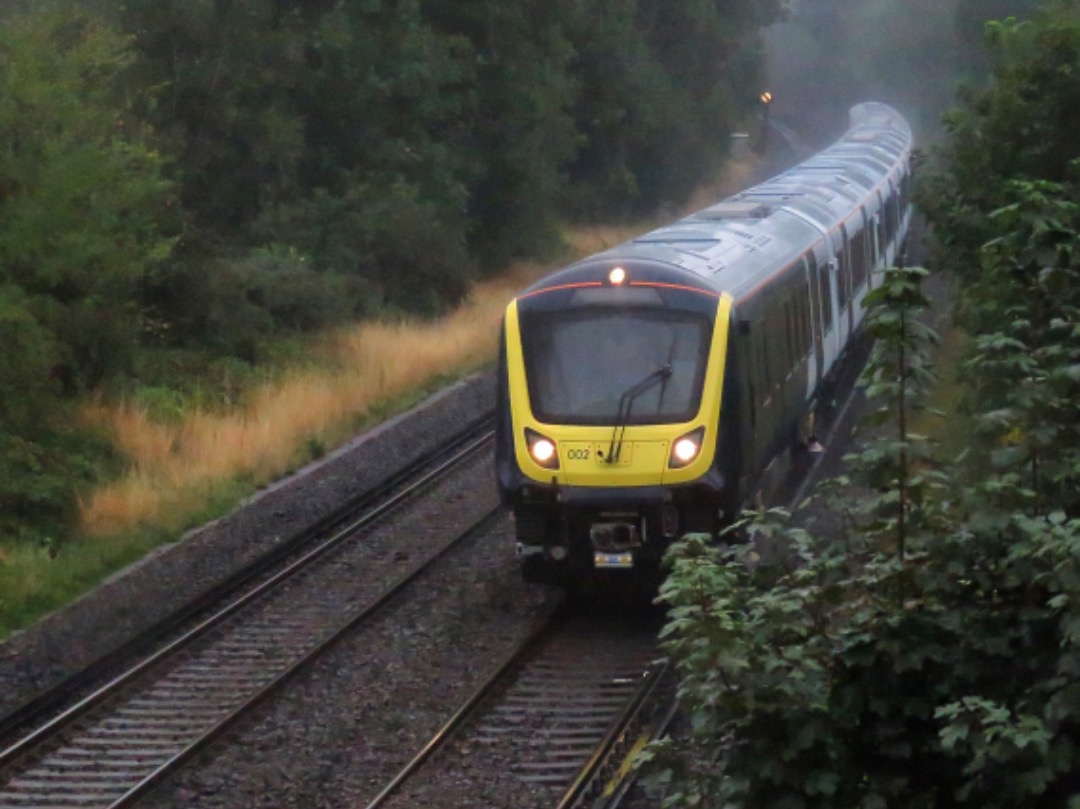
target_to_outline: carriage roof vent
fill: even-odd
[[[762,219],[773,213],[770,205],[758,202],[735,202],[723,202],[701,210],[696,214],[697,218],[708,220],[739,219]]]
[[[875,141],[881,136],[881,132],[869,131],[856,131],[849,135],[846,140],[850,142],[870,143]]]

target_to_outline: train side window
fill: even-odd
[[[799,364],[801,352],[800,347],[802,343],[801,314],[801,299],[794,294],[788,297],[789,350],[789,369],[794,369]]]
[[[870,260],[869,269],[871,273],[877,268],[881,259],[881,248],[883,247],[880,208],[879,206],[879,211],[873,215],[869,227],[872,228],[873,236],[870,240]]]
[[[740,363],[743,369],[742,373],[745,401],[748,406],[747,411],[750,417],[751,431],[756,431],[757,402],[758,398],[756,392],[758,388],[757,378],[758,374],[756,352],[756,338],[752,331],[744,338],[742,353],[744,361]]]
[[[862,230],[857,230],[850,235],[849,248],[849,261],[851,284],[851,292],[858,288],[861,282],[862,263],[861,258]]]
[[[847,262],[847,256],[842,248],[835,256],[837,288],[838,292],[838,305],[841,310],[845,308],[848,299],[846,278],[847,274],[846,268]]]
[[[811,254],[809,258],[812,276],[815,278],[816,298],[821,314],[820,319],[823,333],[832,329],[833,316],[827,265],[817,265],[815,257]]]
[[[834,321],[833,300],[831,294],[831,282],[828,276],[828,271],[827,267],[821,267],[821,278],[822,283],[820,291],[823,301],[823,309],[825,317],[825,325],[827,330],[832,330]]]
[[[896,217],[895,221],[896,231],[898,234],[902,219],[905,197],[903,183],[904,181],[902,177],[901,180],[897,185],[895,193],[895,211]]]
[[[787,360],[786,365],[789,370],[794,367],[797,354],[795,350],[795,343],[794,308],[792,299],[788,298],[784,303],[785,324],[785,328],[787,339]]]
[[[751,356],[751,367],[749,373],[751,381],[751,407],[755,415],[755,422],[757,413],[763,405],[764,400],[768,398],[766,372],[765,353],[763,343],[765,327],[765,322],[763,318],[756,321],[750,339],[749,352]]]
[[[885,200],[882,215],[882,244],[885,245],[891,244],[895,233],[896,211],[896,189],[894,184],[891,180],[889,183],[889,193]]]
[[[801,334],[800,346],[804,347],[809,345],[812,339],[811,312],[811,305],[809,296],[800,296]]]
[[[765,328],[761,330],[762,368],[762,377],[765,391],[771,389],[772,382],[772,378],[770,362],[770,355],[768,341],[768,335],[769,319],[767,316],[764,321]]]

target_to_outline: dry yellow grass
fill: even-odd
[[[374,407],[451,372],[473,370],[494,357],[500,319],[508,299],[549,269],[532,264],[517,266],[502,278],[477,285],[464,306],[439,321],[367,322],[330,337],[330,350],[336,361],[334,371],[299,371],[283,381],[254,392],[245,407],[227,413],[193,412],[179,426],[155,423],[144,410],[123,403],[87,405],[84,418],[110,429],[129,462],[129,472],[119,480],[89,494],[81,504],[82,534],[90,536],[108,536],[151,524],[172,533],[200,510],[216,486],[239,475],[263,485],[291,471],[307,442],[343,440],[347,430]],[[588,227],[567,235],[572,253],[579,256],[595,253],[626,240],[646,228]],[[751,167],[731,166],[726,179],[688,204],[691,211],[746,183]]]
[[[544,271],[542,267],[522,265],[503,278],[477,285],[466,304],[439,321],[369,322],[342,332],[329,340],[337,371],[298,371],[280,383],[254,391],[246,407],[227,413],[193,412],[178,425],[155,423],[144,410],[124,403],[87,405],[84,415],[88,421],[108,427],[129,462],[129,472],[120,479],[89,494],[81,505],[81,531],[90,537],[124,532],[149,523],[175,530],[168,522],[197,511],[214,485],[240,474],[262,484],[286,474],[296,463],[299,449],[308,441],[336,435],[380,403],[419,387],[452,370],[465,371],[478,367],[494,356],[501,314],[514,293]]]

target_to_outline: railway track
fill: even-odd
[[[200,618],[172,640],[61,711],[44,699],[34,715],[57,714],[33,727],[0,752],[0,807],[117,807],[129,805],[343,635],[369,618],[446,554],[489,526],[497,512],[493,497],[460,508],[461,530],[417,537],[411,549],[396,544],[381,546],[373,526],[406,503],[417,509],[417,494],[425,491],[436,500],[451,471],[467,474],[470,467],[490,466],[490,430],[482,426],[433,467],[407,481],[398,480],[372,498],[354,504],[351,513],[340,512],[292,544],[271,566],[262,566],[230,582],[228,598],[211,609],[203,607]],[[381,565],[393,583],[372,588],[372,565]],[[78,687],[68,682],[62,692]]]
[[[626,795],[634,776],[629,766],[632,755],[649,741],[662,735],[674,713],[674,674],[666,660],[658,657],[655,616],[645,622],[620,616],[566,615],[565,609],[510,656],[508,660],[365,808],[378,809],[442,805],[484,805],[497,792],[499,805],[568,809],[587,806],[614,809]]]

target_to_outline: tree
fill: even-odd
[[[581,19],[576,0],[525,0],[515,3],[480,0],[459,1],[429,0],[423,4],[425,18],[441,31],[467,39],[476,66],[456,143],[467,154],[484,156],[469,184],[470,244],[487,267],[502,267],[509,258],[543,253],[558,243],[557,228],[565,195],[566,168],[582,142],[570,113],[580,83],[571,66],[574,52],[569,36]]]
[[[589,0],[583,4],[580,22],[570,33],[577,55],[573,65],[581,87],[573,112],[577,127],[584,137],[583,147],[571,167],[572,196],[569,204],[577,214],[592,217],[637,215],[664,203],[675,203],[702,182],[726,151],[731,130],[755,109],[764,86],[758,29],[779,14],[779,4],[698,2],[673,4],[619,0]]]
[[[984,89],[964,95],[964,104],[948,117],[954,136],[938,151],[936,168],[927,175],[917,197],[935,228],[939,262],[960,279],[957,306],[959,321],[973,336],[974,353],[968,364],[972,407],[978,414],[987,459],[1015,469],[1022,458],[1028,490],[1047,508],[1050,504],[1076,514],[1077,444],[1075,411],[1077,352],[1074,330],[1079,302],[1074,291],[1077,268],[1076,247],[1080,223],[1073,198],[1080,150],[1071,134],[1076,123],[1077,88],[1069,75],[1080,66],[1080,10],[1071,2],[1053,2],[1027,22],[1008,21],[990,26],[995,80]]]
[[[1006,20],[988,26],[994,80],[982,89],[965,91],[962,105],[945,117],[949,138],[935,154],[939,168],[924,179],[918,202],[937,228],[941,264],[967,280],[980,273],[980,247],[996,235],[996,226],[986,215],[1010,203],[1008,182],[1021,179],[1063,182],[1068,179],[1072,162],[1080,156],[1080,146],[1072,135],[1080,124],[1080,87],[1073,77],[1080,68],[1080,9],[1072,2],[1052,2],[1027,21]]]
[[[339,2],[320,19],[309,40],[307,78],[298,100],[307,146],[300,170],[304,194],[265,211],[254,231],[266,241],[272,234],[306,254],[325,271],[363,278],[383,303],[401,309],[429,312],[459,300],[472,273],[466,249],[470,223],[467,212],[467,190],[477,159],[457,147],[472,72],[466,42],[433,29],[423,18],[418,0],[395,0],[363,4]]]
[[[844,459],[856,464],[858,482],[881,496],[864,496],[852,508],[853,513],[871,520],[861,528],[866,536],[877,536],[891,543],[901,563],[905,558],[908,534],[922,530],[933,509],[930,493],[944,482],[936,473],[927,437],[913,432],[910,427],[911,417],[921,410],[936,378],[928,351],[940,341],[938,335],[917,317],[930,306],[920,286],[929,273],[921,267],[900,267],[887,270],[880,286],[865,295],[866,316],[863,328],[875,344],[859,381],[870,401],[880,403],[864,422],[875,429],[860,451]],[[840,479],[841,488],[848,482]]]
[[[128,41],[100,20],[80,12],[47,5],[12,17],[0,31],[0,284],[18,286],[26,295],[24,302],[40,325],[55,338],[69,377],[80,386],[93,386],[127,361],[139,335],[138,285],[147,267],[167,256],[172,244],[161,228],[171,205],[168,184],[161,178],[162,158],[151,146],[131,113],[132,99],[139,92],[126,84],[133,58]]]
[[[288,3],[266,0],[130,0],[124,4],[120,17],[137,53],[133,76],[140,86],[157,90],[138,110],[176,160],[170,167],[182,208],[196,225],[186,233],[185,241],[214,248],[225,242],[244,242],[250,224],[265,206],[296,194],[297,170],[305,151],[304,122],[291,104],[304,80],[307,21]]]

